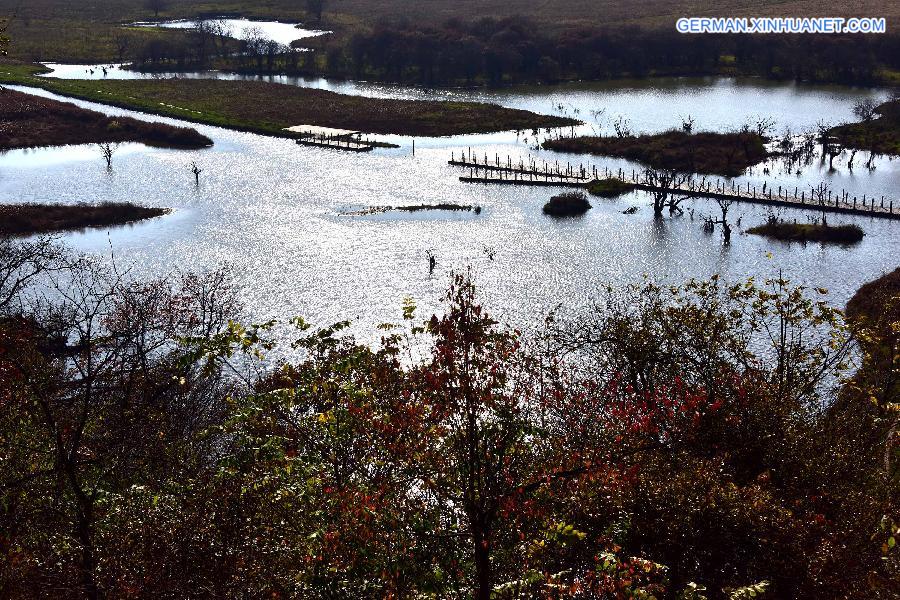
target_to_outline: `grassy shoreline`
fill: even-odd
[[[594,180],[587,185],[587,190],[591,195],[606,198],[616,198],[635,189],[634,185],[616,178],[609,178]]]
[[[832,133],[836,136],[839,142],[846,147],[870,151],[877,154],[894,155],[900,155],[900,98],[880,104],[876,109],[878,117],[867,122],[860,122],[841,125],[832,129]]]
[[[782,241],[816,242],[847,245],[860,242],[865,234],[859,226],[853,224],[832,226],[816,223],[808,223],[804,224],[781,221],[772,221],[762,225],[748,229],[747,233],[761,236]]]
[[[284,129],[291,126],[306,125],[351,129],[368,133],[419,136],[444,136],[576,125],[576,120],[480,103],[377,99],[265,82],[171,79],[161,80],[56,80],[37,77],[41,70],[36,65],[0,63],[0,83],[37,87],[61,95],[193,122],[282,137],[297,137]]]
[[[738,176],[751,166],[759,163],[769,157],[764,145],[764,138],[754,133],[725,133],[703,132],[691,134],[680,131],[668,131],[659,134],[615,137],[566,137],[545,141],[543,149],[566,152],[618,157],[640,162],[653,168],[677,170],[683,172],[729,176]]]
[[[11,90],[2,90],[0,97],[0,150],[93,143],[108,143],[137,142],[156,147],[179,149],[198,149],[212,146],[212,140],[192,129],[177,127],[159,123],[150,123],[127,117],[110,117],[98,112],[84,109],[70,103],[61,102]]]
[[[48,204],[22,204],[0,205],[0,235],[18,237],[47,233],[53,233],[123,225],[161,216],[169,213],[170,209],[143,207],[128,203],[102,203],[96,204],[58,205]]]

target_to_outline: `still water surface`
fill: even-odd
[[[161,275],[174,269],[199,270],[229,264],[252,321],[301,315],[320,325],[350,317],[362,339],[376,340],[378,323],[399,321],[401,301],[409,295],[417,301],[423,316],[436,308],[450,270],[472,268],[488,308],[514,325],[527,326],[561,303],[570,311],[586,305],[602,285],[638,282],[646,275],[672,283],[719,273],[732,280],[773,275],[780,269],[797,282],[831,289],[830,301],[841,306],[859,285],[898,265],[899,222],[830,215],[829,223],[854,222],[866,229],[865,241],[851,248],[778,243],[740,232],[765,220],[766,208],[748,205],[733,207],[730,219],[741,223],[730,247],[723,247],[720,235],[703,233],[700,216],[713,214],[716,205],[705,200],[688,201],[686,215],[655,222],[646,194],[636,192],[616,200],[591,199],[594,208],[581,218],[554,221],[540,212],[554,189],[474,186],[457,181],[461,171],[445,164],[448,158],[469,148],[481,154],[578,162],[585,159],[535,150],[532,132],[417,139],[415,156],[409,138],[388,137],[402,147],[358,156],[296,145],[291,141],[195,125],[215,142],[213,149],[175,152],[129,145],[115,155],[113,173],[107,173],[98,151],[91,146],[10,152],[0,156],[0,201],[66,202],[127,201],[176,209],[171,215],[133,226],[65,235],[65,241],[80,250],[110,256],[142,275]],[[318,81],[311,84],[349,93],[487,100],[543,112],[562,111],[592,122],[591,110],[605,109],[598,122],[623,114],[638,131],[670,128],[682,113],[694,116],[700,129],[732,128],[757,115],[771,116],[796,131],[819,121],[849,120],[853,100],[865,96],[883,97],[884,92],[721,79],[658,82],[430,92],[418,88]],[[853,174],[846,168],[846,156],[837,160],[835,173],[819,162],[803,167],[799,176],[771,163],[772,175],[764,178],[759,167],[738,181],[804,187],[822,180],[858,193],[900,199],[900,172],[897,161],[878,159],[873,174],[862,168],[860,155]],[[483,206],[481,214],[394,213],[351,217],[340,213],[371,206],[433,204],[443,201]],[[78,101],[79,105],[108,113],[182,124],[176,121]],[[631,162],[597,158],[586,164],[631,170]],[[781,216],[805,222],[809,213],[785,209]],[[195,160],[204,170],[197,188],[189,165]],[[437,256],[437,271],[429,276],[426,252]],[[640,208],[635,215],[621,213],[632,205]]]
[[[296,40],[319,36],[329,32],[302,28],[301,24],[295,23],[272,21],[259,21],[240,18],[219,18],[213,20],[222,24],[229,37],[237,39],[246,39],[249,33],[256,33],[263,38],[274,41],[286,46]],[[195,20],[177,20],[171,21],[139,23],[133,24],[138,26],[174,29],[196,29],[200,23]]]

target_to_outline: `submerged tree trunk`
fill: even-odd
[[[666,205],[667,194],[658,192],[653,195],[654,202],[653,206],[654,214],[654,219],[663,219],[663,210]]]

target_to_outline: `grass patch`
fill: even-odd
[[[660,134],[619,137],[565,137],[544,142],[543,148],[557,151],[619,157],[643,163],[653,168],[678,170],[684,172],[730,176],[739,176],[749,167],[766,159],[768,155],[764,145],[764,138],[754,133],[719,133],[705,132],[690,134],[679,131],[669,131]]]
[[[748,233],[784,241],[799,241],[803,242],[814,241],[824,243],[845,244],[852,244],[860,242],[865,235],[862,229],[856,225],[842,225],[834,226],[819,224],[803,224],[774,220],[770,220],[766,224],[748,229]]]
[[[377,214],[381,214],[393,211],[409,212],[411,213],[416,212],[433,210],[457,212],[472,212],[477,215],[482,212],[482,207],[475,205],[462,205],[454,203],[437,203],[439,204],[411,205],[394,207],[390,206],[375,206],[360,210],[341,213],[344,216],[364,216]]]
[[[832,132],[842,145],[853,148],[871,151],[877,154],[900,155],[900,99],[881,104],[876,110],[880,117],[868,122],[862,122],[842,125],[834,128]]]
[[[10,90],[1,90],[0,95],[0,150],[46,146],[109,142],[138,142],[157,147],[185,149],[193,149],[212,146],[211,140],[192,129],[177,127],[159,123],[150,123],[126,117],[108,117],[99,112],[83,109],[74,105]]]
[[[477,214],[480,214],[481,210],[481,206],[463,205],[452,203],[439,203],[437,204],[415,205],[394,207],[394,210],[409,212],[414,212],[430,210],[457,211],[473,211]]]
[[[595,180],[588,184],[587,189],[591,195],[607,198],[614,198],[634,190],[634,185],[616,178],[604,178],[606,179]]]
[[[569,192],[552,197],[550,201],[544,205],[543,210],[544,214],[556,217],[575,216],[583,214],[592,208],[586,196],[583,192]]]
[[[122,225],[160,216],[169,213],[168,209],[142,207],[128,203],[103,203],[94,205],[83,204],[71,205],[29,204],[0,205],[0,235],[21,236]]]
[[[174,79],[156,80],[56,80],[34,77],[35,69],[20,65],[9,66],[0,63],[0,81],[39,87],[60,94],[190,121],[290,138],[283,129],[300,124],[348,129],[370,133],[418,136],[442,136],[526,129],[569,126],[578,123],[572,119],[543,115],[524,110],[509,109],[494,104],[384,99],[369,98],[266,82]]]

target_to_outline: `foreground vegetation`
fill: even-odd
[[[0,245],[0,461],[0,586],[7,597],[245,597],[642,598],[895,598],[898,591],[898,482],[897,327],[896,296],[871,298],[852,329],[814,292],[777,280],[730,286],[716,278],[676,287],[647,285],[602,293],[594,307],[571,321],[551,318],[546,334],[532,340],[499,325],[481,308],[470,279],[455,275],[446,294],[445,313],[419,322],[413,303],[403,306],[403,326],[384,327],[381,345],[362,346],[345,333],[346,322],[316,331],[299,318],[290,361],[272,364],[271,325],[238,326],[241,312],[225,274],[177,275],[156,281],[134,281],[90,261],[75,261],[47,241]],[[831,385],[841,373],[852,377],[840,391]],[[847,370],[858,346],[863,368]]]
[[[671,170],[686,173],[714,174],[726,176],[737,176],[743,173],[747,167],[757,164],[768,157],[763,136],[754,132],[714,133],[709,132],[691,133],[680,131],[669,131],[650,135],[632,135],[628,133],[606,137],[589,136],[579,137],[562,137],[545,141],[542,148],[557,151],[619,157],[640,162],[653,168]]]
[[[748,229],[747,233],[764,236],[770,238],[783,241],[798,241],[803,242],[814,241],[823,243],[846,244],[860,243],[865,234],[859,226],[854,224],[833,226],[826,223],[798,223],[773,219],[764,224]]]
[[[510,109],[491,104],[383,99],[338,94],[333,92],[264,82],[174,79],[85,81],[79,80],[53,80],[37,77],[35,67],[18,64],[0,64],[0,82],[36,86],[64,95],[186,120],[273,135],[289,136],[285,128],[301,125],[332,127],[378,134],[437,136],[563,126],[575,124],[573,119],[541,115],[523,110]]]
[[[95,205],[85,204],[67,205],[45,204],[0,204],[0,235],[19,236],[122,225],[160,216],[169,213],[167,209],[149,208],[127,203],[115,203],[110,202]]]
[[[213,141],[192,129],[176,127],[159,123],[150,123],[127,117],[108,117],[101,113],[80,108],[74,105],[10,90],[1,90],[0,95],[0,149],[5,150],[19,148],[95,143],[139,142],[152,146],[183,149],[194,149],[212,146]]]

